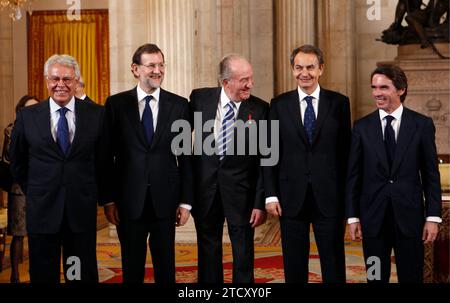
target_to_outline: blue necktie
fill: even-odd
[[[313,135],[314,134],[316,118],[314,110],[312,103],[313,98],[312,96],[308,96],[303,99],[307,102],[307,106],[304,115],[304,125],[308,140],[310,144],[311,145],[312,145]]]
[[[58,121],[56,138],[57,136],[57,142],[61,149],[64,154],[66,155],[70,147],[70,137],[68,123],[66,116],[68,109],[64,107],[63,107],[58,110],[60,114],[60,117]]]
[[[153,115],[150,106],[150,102],[153,97],[151,95],[145,97],[145,107],[143,112],[142,121],[148,145],[151,146],[154,133],[153,119]]]
[[[222,121],[222,126],[217,141],[217,146],[219,158],[221,160],[223,160],[232,137],[235,121],[235,116],[234,109],[236,106],[234,102],[230,102],[226,105],[228,109]]]
[[[385,131],[384,132],[385,140],[384,140],[386,151],[387,157],[389,164],[391,168],[394,157],[396,147],[395,134],[394,130],[391,123],[395,118],[389,115],[385,117],[386,121]]]

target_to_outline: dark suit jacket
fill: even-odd
[[[323,215],[332,217],[344,213],[344,195],[346,168],[351,134],[349,101],[347,97],[338,93],[321,88],[319,99],[319,106],[312,146],[308,142],[305,130],[302,122],[298,90],[291,91],[280,95],[272,100],[269,116],[271,121],[279,120],[280,158],[277,166],[264,168],[264,176],[266,197],[277,196],[280,202],[284,216],[295,217],[299,212],[304,204],[306,191],[310,180],[316,202]]]
[[[97,210],[99,173],[100,169],[100,141],[104,111],[102,107],[76,99],[75,104],[76,125],[75,136],[67,156],[65,156],[53,138],[50,129],[50,116],[49,101],[44,101],[36,105],[22,109],[18,114],[13,131],[11,144],[9,152],[11,159],[11,167],[14,178],[20,185],[27,198],[27,229],[29,233],[58,233],[65,212],[72,232],[95,231]]]
[[[247,155],[226,155],[222,162],[217,155],[207,155],[203,152],[199,155],[194,155],[195,197],[195,204],[192,212],[196,219],[206,216],[214,200],[217,191],[219,191],[227,220],[235,225],[247,225],[253,208],[264,209],[264,201],[262,175],[261,173],[259,147],[257,155],[248,155],[249,137],[246,136],[245,140]],[[215,120],[218,106],[220,99],[221,88],[204,88],[193,90],[190,97],[191,114],[192,118],[195,112],[202,112],[201,127],[207,120]],[[252,118],[259,126],[259,121],[266,119],[268,104],[259,98],[252,96],[247,100],[243,101],[239,109],[237,120],[245,122]],[[202,143],[209,136],[214,134],[213,130],[202,133]]]
[[[437,164],[437,158],[435,142],[435,129],[431,119],[411,110],[404,108],[401,120],[394,160],[390,172],[384,145],[380,120],[378,110],[354,123],[348,174],[346,201],[346,217],[360,217],[363,235],[376,236],[380,230],[389,200],[391,197],[395,220],[403,233],[407,236],[421,236],[424,222],[426,216],[441,216],[441,202],[440,179]]]
[[[86,95],[85,99],[82,101],[85,101],[89,103],[96,104],[96,102],[95,102],[90,98],[88,98],[90,97]]]
[[[142,213],[146,199],[148,185],[156,215],[161,218],[168,218],[175,215],[176,208],[181,203],[192,204],[193,197],[192,190],[192,168],[189,156],[183,155],[177,157],[172,152],[171,147],[172,139],[179,133],[170,131],[173,122],[181,119],[189,121],[189,107],[186,99],[161,89],[157,124],[151,147],[148,146],[139,114],[138,105],[137,88],[108,97],[105,106],[106,120],[105,135],[107,139],[109,148],[108,161],[110,181],[109,190],[109,201],[117,204],[121,216],[130,219],[137,219]]]

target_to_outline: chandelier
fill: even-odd
[[[0,10],[2,11],[8,8],[10,12],[9,16],[15,21],[21,19],[23,15],[21,11],[26,10],[31,16],[32,12],[32,8],[31,5],[33,1],[34,0],[0,0]]]

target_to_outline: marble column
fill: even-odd
[[[195,87],[206,87],[217,86],[218,61],[221,59],[222,53],[218,46],[219,37],[217,33],[219,32],[220,24],[218,20],[220,13],[218,6],[218,0],[212,0],[208,1],[200,0],[194,0],[194,43],[193,47],[195,67],[194,84]]]
[[[167,64],[165,82],[164,87],[177,94],[188,97],[193,87],[194,81],[194,57],[193,48],[194,26],[194,0],[147,0],[146,14],[147,30],[147,40],[156,43],[163,51],[165,55]]]
[[[109,0],[110,20],[111,85],[111,93],[131,88],[136,82],[130,72],[131,58],[136,48],[145,43],[156,43],[164,53],[167,64],[166,73],[163,88],[183,96],[188,97],[193,85],[194,57],[193,48],[194,18],[193,0],[145,0],[135,0],[127,1]]]
[[[348,0],[335,1],[329,0],[318,0],[318,16],[317,43],[324,53],[325,65],[325,69],[321,79],[321,84],[325,87],[339,92],[349,97],[352,105],[352,114],[354,111],[356,102],[355,98],[356,94],[356,55],[355,14],[354,1]]]
[[[304,44],[315,44],[315,0],[278,0],[274,1],[275,7],[275,20],[276,28],[274,29],[275,35],[275,58],[274,62],[275,80],[276,84],[275,91],[275,95],[296,88],[296,83],[292,76],[290,61],[290,55],[293,49]]]
[[[194,37],[196,87],[209,86],[217,86],[218,64],[222,57],[230,53],[237,53],[246,57],[253,66],[255,84],[253,90],[254,94],[268,101],[272,98],[274,82],[273,77],[273,33],[272,0],[217,0],[213,1],[195,0],[195,39]]]
[[[110,86],[111,94],[130,89],[136,84],[130,68],[133,54],[137,47],[147,42],[146,1],[138,0],[121,1],[119,0],[109,0],[108,7],[109,11],[110,53]]]

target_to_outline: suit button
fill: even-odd
[[[391,184],[395,183],[394,182],[394,180],[389,180],[388,182]]]

